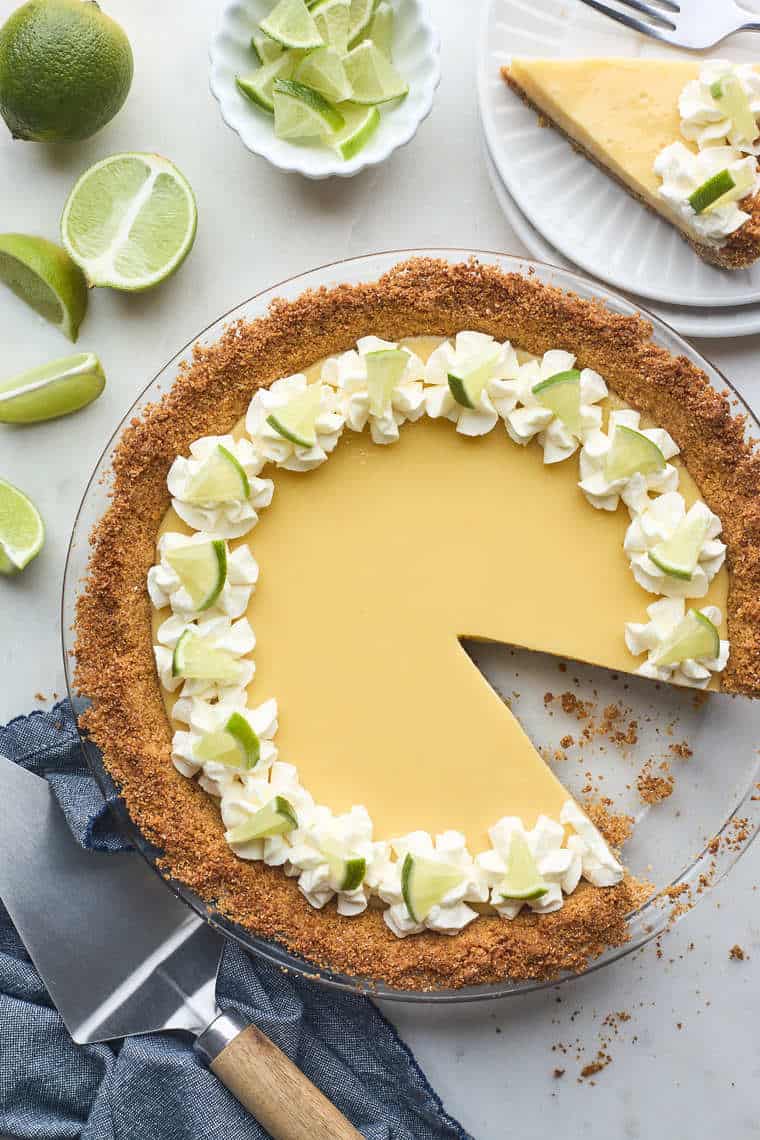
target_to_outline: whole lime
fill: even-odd
[[[15,138],[37,141],[76,141],[90,137],[111,120],[123,105],[130,88],[133,72],[133,57],[129,42],[121,26],[102,12],[95,0],[31,0],[14,12],[0,30],[0,113]]]

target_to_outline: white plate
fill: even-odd
[[[394,30],[393,49],[394,63],[409,85],[409,93],[402,101],[381,108],[381,123],[372,138],[354,158],[344,161],[326,145],[299,145],[275,138],[272,116],[257,107],[237,90],[234,75],[251,73],[257,65],[250,45],[252,35],[274,5],[274,0],[232,0],[223,7],[218,29],[210,48],[210,86],[226,124],[236,132],[245,146],[280,169],[318,180],[332,176],[349,177],[368,167],[382,163],[393,151],[411,141],[421,123],[431,111],[434,94],[440,80],[439,39],[428,16],[425,0],[394,0]]]
[[[692,251],[673,226],[653,214],[578,152],[556,130],[539,128],[536,115],[506,86],[498,70],[514,55],[569,57],[600,55],[662,56],[670,49],[645,38],[571,0],[541,0],[540,4],[519,0],[488,0],[482,23],[478,75],[480,113],[489,148],[505,186],[526,217],[556,249],[581,268],[623,291],[670,304],[677,298],[678,306],[733,307],[760,301],[760,263],[746,270],[726,272],[706,264]],[[721,56],[739,60],[757,59],[758,41],[744,34],[721,46]]]
[[[683,335],[693,337],[741,337],[760,332],[760,306],[740,306],[735,309],[716,310],[692,308],[681,308],[647,300],[646,307]],[[565,268],[573,269],[577,267],[550,245],[524,215],[511,197],[501,179],[484,140],[483,147],[486,166],[496,198],[509,224],[532,255],[551,264]],[[635,304],[638,298],[629,293],[629,300]]]

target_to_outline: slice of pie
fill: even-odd
[[[319,966],[414,989],[558,974],[626,939],[626,916],[648,893],[620,863],[621,821],[592,820],[550,770],[516,720],[461,649],[460,637],[504,642],[678,684],[755,695],[760,691],[758,464],[729,408],[697,369],[652,344],[648,326],[525,277],[478,265],[413,259],[374,283],[304,295],[200,351],[166,397],[129,428],[117,448],[112,505],[95,531],[89,578],[78,608],[77,679],[92,704],[83,718],[139,827],[163,852],[163,868],[248,931],[276,940]]]
[[[567,59],[514,58],[501,72],[509,86],[576,147],[644,204],[676,226],[703,259],[725,269],[744,268],[760,258],[760,187],[756,156],[760,150],[760,73],[752,66],[713,61],[613,58]]]

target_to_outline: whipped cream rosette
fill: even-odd
[[[277,758],[277,750],[273,740],[277,727],[277,702],[271,699],[256,707],[247,707],[245,690],[239,689],[228,693],[216,703],[197,697],[180,698],[174,706],[182,705],[179,716],[173,718],[187,725],[187,729],[179,729],[174,733],[172,743],[172,759],[175,766],[183,775],[190,777],[202,772],[201,784],[213,794],[219,796],[226,785],[253,773],[259,778],[266,773]],[[258,739],[258,758],[254,767],[248,770],[198,756],[199,747],[209,735],[222,732],[233,714],[240,714]]]
[[[577,409],[573,409],[573,422],[569,423],[542,401],[541,393],[535,393],[534,388],[554,378],[558,381],[575,370],[575,356],[562,350],[549,350],[542,358],[528,361],[521,366],[514,386],[517,397],[517,406],[506,414],[505,421],[508,433],[514,442],[525,446],[536,436],[544,451],[544,462],[548,464],[568,459],[592,430],[600,430],[602,422],[602,411],[597,403],[608,395],[607,385],[599,374],[588,368],[580,370],[577,380]],[[569,378],[575,392],[575,376]]]
[[[298,886],[311,905],[319,909],[336,896],[338,913],[349,916],[358,914],[366,909],[369,893],[368,874],[372,881],[373,865],[378,858],[385,861],[385,845],[373,842],[373,824],[364,806],[355,806],[345,813],[336,816],[326,807],[317,805],[306,823],[294,834],[289,859],[292,873],[298,873]]]
[[[526,904],[535,913],[548,913],[562,907],[563,891],[569,894],[575,889],[582,873],[580,855],[564,847],[565,831],[559,823],[541,814],[532,830],[527,830],[518,817],[504,817],[488,830],[492,848],[478,855],[476,861],[486,878],[490,891],[490,903],[502,917],[513,919]],[[502,885],[508,870],[513,840],[515,836],[524,841],[536,864],[537,873],[544,882],[545,893],[533,899],[512,899],[503,894]]]
[[[258,520],[258,512],[270,504],[274,490],[272,480],[257,478],[265,462],[248,439],[235,440],[231,435],[202,437],[191,444],[189,458],[180,456],[174,460],[167,477],[167,485],[172,498],[172,505],[177,514],[188,526],[218,538],[229,539],[241,537],[250,531]],[[220,446],[234,469],[237,464],[238,474],[242,471],[243,475],[237,487],[224,499],[202,498],[203,491],[195,491],[211,463],[218,462]]]
[[[249,860],[261,860],[271,866],[289,866],[294,839],[300,831],[296,828],[291,832],[254,839],[235,840],[234,833],[236,828],[243,828],[278,797],[283,797],[291,808],[299,826],[307,826],[314,809],[313,798],[300,784],[297,769],[293,766],[276,760],[270,768],[259,774],[257,769],[224,786],[221,798],[221,812],[230,848],[241,858]]]
[[[665,461],[678,454],[679,449],[667,431],[659,428],[640,429],[640,413],[627,409],[611,411],[607,432],[600,430],[590,431],[582,446],[580,454],[580,487],[590,504],[599,509],[616,510],[621,498],[632,511],[642,511],[648,501],[648,491],[663,492],[676,490],[678,486],[678,471],[672,464],[663,461],[662,468],[645,473],[637,472],[620,477],[610,476],[608,462],[618,426],[636,432],[656,446]]]
[[[682,136],[697,144],[700,150],[724,144],[731,146],[748,155],[760,155],[758,120],[760,116],[760,74],[751,64],[738,64],[725,60],[716,59],[704,61],[697,79],[690,81],[684,88],[679,99]]]
[[[313,425],[315,443],[305,446],[285,437],[269,420],[277,417],[303,396],[309,386],[305,374],[298,373],[275,381],[269,388],[259,388],[250,403],[246,416],[246,430],[263,460],[292,471],[303,472],[311,470],[323,463],[337,444],[345,423],[337,395],[333,388],[319,381],[319,398]]]
[[[154,646],[155,661],[161,683],[167,691],[174,692],[181,687],[180,698],[198,697],[208,700],[224,700],[236,691],[244,690],[253,678],[256,666],[248,657],[255,647],[255,635],[246,617],[233,622],[226,616],[220,615],[189,623],[179,615],[173,615],[159,626],[156,635],[158,645]],[[199,639],[201,652],[209,650],[219,663],[219,676],[187,677],[177,670],[176,658],[179,641],[185,637]],[[174,720],[191,712],[190,706],[181,699],[174,705],[173,714]],[[223,656],[216,657],[217,652]]]
[[[339,405],[346,424],[353,431],[362,432],[369,422],[372,440],[379,445],[398,441],[400,426],[409,421],[417,421],[425,411],[425,400],[422,380],[425,374],[425,367],[420,358],[409,349],[373,336],[368,336],[358,340],[356,348],[325,361],[321,373],[321,380],[337,390]],[[368,375],[367,355],[400,350],[407,355],[406,366],[392,389],[388,398],[379,404],[372,397]]]
[[[647,660],[637,670],[638,675],[698,689],[706,688],[714,674],[722,671],[727,664],[730,648],[728,640],[716,639],[715,646],[717,652],[664,665],[660,659],[686,617],[686,604],[683,598],[661,598],[647,608],[649,623],[627,623],[625,630],[626,645],[633,656],[638,656],[647,652]],[[698,611],[717,631],[722,621],[721,611],[716,606],[704,606]]]
[[[393,840],[391,846],[397,860],[388,863],[377,887],[379,897],[389,905],[383,916],[386,924],[397,937],[404,937],[427,929],[450,935],[456,934],[476,918],[478,912],[466,904],[470,902],[486,902],[488,898],[488,886],[484,875],[467,849],[465,837],[457,831],[446,831],[433,839],[428,832],[418,831]],[[421,856],[424,860],[461,871],[461,878],[425,916],[418,921],[412,916],[404,899],[402,880],[404,860],[407,855]]]
[[[202,531],[190,536],[174,532],[166,532],[160,538],[158,544],[158,562],[148,571],[147,582],[148,593],[152,604],[157,610],[169,606],[173,612],[188,621],[200,614],[176,568],[170,561],[172,551],[189,547],[204,547],[217,538]],[[202,612],[209,614],[220,612],[233,619],[241,617],[246,611],[259,574],[259,568],[247,545],[242,544],[231,551],[225,542],[224,551],[223,584],[212,605]]]
[[[688,512],[682,495],[676,491],[663,494],[648,503],[642,511],[635,513],[625,535],[624,548],[636,581],[648,592],[669,597],[700,598],[706,594],[710,583],[725,562],[726,546],[718,538],[722,530],[721,520],[701,501],[695,502]],[[690,576],[681,576],[662,567],[669,564],[663,560],[663,554],[676,535],[690,529],[699,545],[696,551],[696,565]]]
[[[662,150],[655,161],[655,171],[662,180],[659,193],[674,209],[692,232],[705,244],[720,244],[747,221],[750,215],[740,208],[739,202],[748,195],[756,193],[760,187],[756,159],[733,147],[711,146],[695,153],[678,140]],[[738,198],[718,198],[714,204],[697,212],[689,199],[713,177],[726,171],[736,186],[744,188]]]
[[[580,855],[582,877],[596,887],[612,887],[623,879],[624,869],[599,830],[573,800],[566,800],[560,812],[560,823],[574,832],[567,840],[568,848]]]
[[[428,359],[425,370],[425,403],[427,414],[432,418],[445,418],[455,423],[460,434],[475,436],[487,434],[516,404],[516,394],[512,382],[519,376],[518,358],[510,343],[499,344],[493,337],[477,332],[463,331],[456,335],[454,342],[445,341],[434,350]],[[480,371],[477,392],[471,400],[472,406],[465,406],[453,395],[450,377],[454,375],[466,377],[470,371]]]

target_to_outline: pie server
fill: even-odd
[[[215,1004],[216,975],[225,939],[178,900],[140,858],[92,855],[76,845],[45,781],[0,756],[0,895],[53,1001],[74,1041],[83,1044],[166,1029],[185,1029],[196,1033],[195,1049],[224,1084],[276,1140],[362,1140],[360,1133],[265,1035],[233,1012],[220,1013]]]

